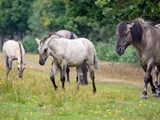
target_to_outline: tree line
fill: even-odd
[[[17,39],[22,40],[26,46],[27,51],[31,52],[36,51],[35,49],[36,47],[34,39],[36,37],[40,38],[50,32],[56,31],[61,29],[65,29],[70,30],[74,32],[81,37],[85,37],[89,39],[96,44],[99,43],[101,47],[97,49],[102,49],[103,43],[114,44],[114,36],[117,24],[122,21],[127,20],[131,20],[140,17],[150,21],[154,24],[160,22],[160,0],[131,0],[133,1],[127,0],[26,0],[0,0],[0,33],[1,45],[7,39],[15,39],[18,35]]]

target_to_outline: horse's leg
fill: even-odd
[[[148,64],[149,65],[144,64],[146,65],[142,65],[142,67],[146,73],[144,79],[144,88],[143,92],[141,96],[141,98],[146,99],[147,97],[147,88],[149,81],[152,89],[152,93],[153,97],[156,97],[156,89],[153,83],[152,78],[151,72],[152,70],[152,65]]]
[[[157,66],[157,74],[158,72],[157,79],[157,93],[159,97],[160,95],[160,73],[159,75],[160,71],[160,66]]]
[[[67,81],[70,82],[69,74],[70,70],[68,66],[66,69],[67,77]]]
[[[82,66],[78,66],[76,67],[77,75],[77,90],[79,90],[81,82],[83,81],[83,75],[82,70]]]
[[[8,79],[8,75],[12,68],[12,60],[8,58],[10,57],[6,56],[5,59],[7,71],[6,72],[6,79]]]
[[[83,78],[83,82],[86,86],[88,84],[87,75],[88,69],[85,61],[82,65]]]
[[[155,87],[158,88],[158,79],[159,71],[157,67],[155,67]]]
[[[93,91],[94,94],[96,92],[95,79],[94,70],[94,66],[92,65],[93,66],[89,65],[88,64],[88,68],[90,73],[90,77],[92,81]]]
[[[66,62],[64,60],[63,63],[61,65],[60,73],[60,77],[62,84],[62,89],[66,89],[64,87],[65,80],[65,77],[67,66]]]
[[[50,76],[50,80],[51,80],[55,90],[59,89],[58,88],[55,82],[55,75],[58,68],[56,64],[54,64],[53,62],[51,71]]]

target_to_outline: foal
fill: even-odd
[[[24,59],[25,51],[21,43],[19,42],[17,42],[13,40],[9,40],[5,42],[3,46],[3,51],[5,59],[6,67],[7,71],[6,72],[6,79],[8,79],[8,75],[12,68],[12,62],[15,60],[17,60],[17,64],[18,74],[20,78],[22,78],[23,72],[25,68]]]

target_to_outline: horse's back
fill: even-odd
[[[64,59],[68,62],[68,66],[71,67],[77,65],[78,65],[84,61],[86,57],[86,49],[82,42],[77,40],[71,40],[64,38],[55,38],[55,39],[50,41],[50,43],[49,48],[50,48],[52,52],[51,53],[52,56],[56,58],[55,59],[62,61],[62,59]]]
[[[8,56],[16,57],[14,56],[16,56],[18,51],[19,51],[19,46],[18,42],[17,42],[13,40],[9,40],[5,42],[2,49],[3,49],[3,52]],[[25,51],[22,44],[20,43],[22,51],[23,56],[25,53]]]
[[[94,52],[95,54],[96,51],[92,42],[86,38],[78,38],[77,40],[83,41],[82,42],[86,48],[88,52]]]
[[[72,32],[68,30],[60,30],[55,33],[62,36],[65,38],[69,39],[73,39],[78,38],[78,36]]]

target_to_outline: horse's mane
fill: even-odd
[[[143,19],[136,19],[132,21],[134,22],[134,24],[132,28],[131,29],[131,33],[134,45],[135,44],[140,44],[140,43],[142,39],[143,30],[141,24],[146,23]]]
[[[49,34],[45,36],[41,39],[40,44],[44,44],[46,40],[54,34],[54,32],[50,32]]]
[[[63,37],[63,36],[58,34],[55,32],[50,32],[50,33],[42,38],[40,42],[42,44],[44,44],[47,39],[53,35],[55,35],[55,37]]]

